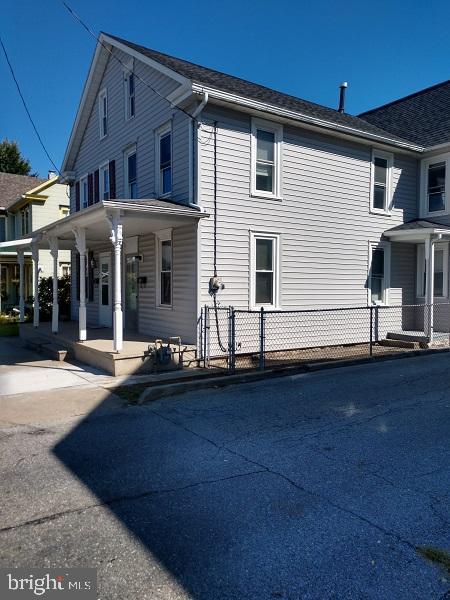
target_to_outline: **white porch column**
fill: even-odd
[[[424,327],[425,333],[429,338],[432,342],[433,334],[433,315],[434,309],[433,305],[434,299],[434,240],[430,235],[425,242],[425,265],[426,281],[425,300]]]
[[[34,274],[33,275],[33,293],[34,297],[33,318],[33,323],[34,327],[39,327],[39,314],[40,310],[39,301],[39,251],[37,244],[32,244],[32,254]]]
[[[85,283],[86,261],[86,248],[85,229],[76,227],[73,231],[75,238],[75,244],[78,251],[80,259],[79,264],[79,273],[77,274],[79,278],[79,288],[80,292],[79,309],[79,340],[84,342],[87,338],[86,313],[86,296]]]
[[[20,248],[17,251],[17,255],[19,266],[19,309],[20,313],[19,320],[21,323],[24,322],[25,312],[24,286],[24,250]]]
[[[120,352],[123,347],[123,325],[122,302],[121,275],[121,263],[122,259],[121,252],[123,239],[122,224],[119,216],[110,217],[111,229],[111,234],[110,239],[113,245],[115,258],[114,263],[114,300],[113,323],[113,335],[114,339],[113,346],[115,352]]]
[[[52,257],[53,261],[53,287],[52,310],[52,333],[57,334],[58,332],[59,311],[58,296],[58,239],[55,237],[49,237],[49,243],[50,253]]]

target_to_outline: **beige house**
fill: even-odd
[[[49,223],[65,217],[69,214],[68,186],[59,183],[59,178],[50,171],[48,179],[5,173],[0,173],[0,243],[31,235],[33,231],[41,228]],[[24,288],[23,301],[30,304],[33,296],[34,279],[51,276],[53,272],[53,261],[49,250],[44,249],[40,252],[38,269],[32,269],[32,254],[29,248],[22,252],[19,247],[11,247],[0,251],[0,311],[7,311],[20,306],[20,256],[23,256],[23,284]],[[58,258],[58,276],[70,274],[70,252],[62,251]]]

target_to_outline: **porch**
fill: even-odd
[[[19,334],[28,346],[41,351],[59,359],[72,358],[105,371],[110,375],[117,376],[139,374],[155,372],[159,369],[173,369],[196,366],[196,346],[183,344],[179,347],[177,343],[170,344],[172,359],[171,365],[159,365],[155,359],[154,349],[158,346],[156,337],[125,331],[122,349],[120,353],[114,351],[114,333],[112,328],[102,327],[90,327],[87,331],[88,335],[86,340],[80,342],[78,324],[74,321],[60,322],[58,332],[53,334],[51,323],[41,323],[38,329],[34,327],[32,323],[22,323],[19,328]]]
[[[197,222],[208,215],[196,208],[163,200],[108,200],[97,203],[32,233],[31,237],[0,243],[0,250],[13,246],[17,249],[19,269],[19,304],[22,337],[43,341],[42,346],[62,347],[61,354],[68,352],[79,360],[99,367],[114,375],[129,374],[162,366],[161,358],[170,354],[177,365],[182,366],[186,355],[188,364],[193,360],[197,335]],[[71,249],[74,262],[72,272],[72,323],[60,323],[58,301],[58,252]],[[51,324],[41,323],[37,284],[40,252],[49,248],[53,261],[53,295]],[[25,325],[25,252],[32,250],[34,286],[33,326]],[[171,341],[171,349],[155,355],[154,347],[159,338],[166,345]],[[173,338],[181,338],[182,353]]]

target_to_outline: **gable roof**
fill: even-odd
[[[21,196],[47,181],[46,179],[39,178],[31,176],[27,176],[0,172],[0,209],[6,209],[13,205]]]
[[[371,124],[382,128],[394,134],[426,147],[450,142],[450,80],[448,80],[371,110],[361,113],[359,117]]]
[[[181,90],[194,93],[208,91],[210,98],[220,99],[220,94],[226,97],[225,101],[295,120],[317,127],[330,129],[341,134],[359,137],[382,143],[421,152],[423,148],[409,140],[382,129],[378,126],[362,119],[319,104],[301,99],[243,79],[147,48],[116,36],[101,32],[85,84],[62,165],[62,171],[71,171],[77,155],[89,117],[93,108],[106,66],[110,57],[111,49],[115,47],[135,57],[150,66],[159,70],[179,83]]]
[[[379,127],[359,118],[319,104],[306,100],[212,69],[139,45],[110,34],[104,34],[108,38],[114,40],[148,58],[161,64],[197,84],[208,86],[243,97],[260,101],[272,106],[286,109],[330,123],[347,127],[359,132],[391,139],[393,141],[404,142],[408,139],[387,132]]]

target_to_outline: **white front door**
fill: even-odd
[[[112,282],[111,259],[111,254],[109,253],[99,254],[99,325],[110,327],[112,326]]]

